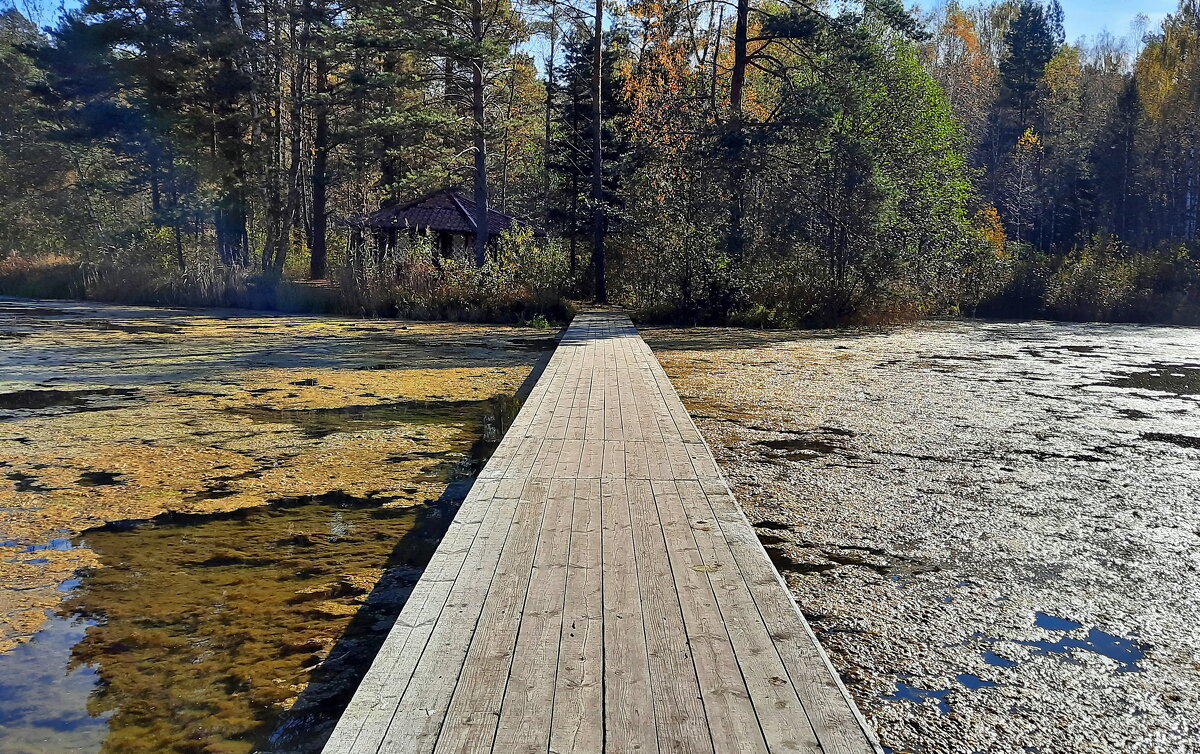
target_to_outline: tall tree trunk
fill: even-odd
[[[404,171],[397,154],[402,143],[395,127],[389,126],[384,131],[380,138],[380,145],[382,152],[380,166],[381,171],[379,184],[386,192],[386,201],[397,200],[397,184]],[[387,74],[398,75],[406,65],[399,54],[389,52],[384,57],[383,69]],[[381,109],[376,112],[386,111],[389,102],[384,102]]]
[[[327,198],[329,142],[329,107],[326,99],[329,93],[328,85],[329,63],[325,55],[319,55],[316,62],[316,102],[314,108],[315,124],[312,187],[311,221],[312,225],[310,279],[322,279],[326,277],[328,260],[327,241],[328,218]]]
[[[747,48],[748,44],[748,24],[749,0],[737,0],[737,9],[734,33],[734,58],[731,71],[730,102],[733,118],[740,119],[742,112],[745,77],[748,60]]]
[[[486,263],[488,236],[488,195],[485,120],[485,87],[483,43],[484,39],[484,25],[482,0],[472,0],[472,14],[471,19],[473,39],[477,50],[472,61],[472,109],[474,132],[474,199],[476,206],[475,215],[474,254],[477,267],[483,267]]]
[[[550,203],[550,189],[552,158],[551,148],[552,140],[552,113],[554,98],[556,91],[556,71],[558,27],[557,26],[557,4],[556,0],[552,4],[549,35],[549,55],[546,65],[546,92],[544,121],[543,184],[542,211],[543,219],[547,216]]]
[[[568,163],[570,171],[571,189],[570,227],[570,271],[573,279],[578,270],[580,226],[579,204],[582,174],[573,155],[569,155]],[[582,139],[581,125],[582,105],[580,88],[577,81],[568,78],[568,84],[572,100],[572,106],[570,111],[572,142],[567,148],[570,153]]]
[[[502,152],[501,169],[500,212],[508,212],[508,198],[509,170],[510,165],[511,123],[515,101],[515,82],[516,72],[514,67],[509,73],[509,85],[504,124],[504,138]]]
[[[731,75],[730,98],[731,117],[729,126],[734,135],[730,166],[729,205],[730,225],[727,240],[727,254],[735,272],[743,256],[745,243],[744,236],[745,188],[746,170],[742,134],[744,129],[743,106],[743,96],[748,57],[747,47],[749,0],[738,0],[734,34],[734,56]]]
[[[721,44],[723,29],[725,9],[723,5],[719,10],[711,60],[710,83],[710,107],[713,114],[719,113],[717,91],[719,75]],[[744,64],[742,76],[744,80]]]
[[[604,206],[602,136],[602,61],[604,0],[595,0],[595,14],[593,66],[591,85],[592,108],[592,184],[593,218],[593,258],[595,273],[595,288],[596,300],[601,303],[607,303],[605,264],[605,250],[606,214]]]
[[[263,218],[265,237],[261,254],[261,268],[264,273],[274,271],[279,245],[286,232],[283,210],[283,120],[284,101],[283,74],[285,52],[283,47],[280,14],[268,5],[265,15],[267,49],[271,52],[265,56],[270,73],[271,102],[267,109],[268,132],[266,140],[267,166],[262,184]],[[290,38],[295,38],[296,24],[293,16],[289,33]]]
[[[247,165],[248,155],[240,142],[240,137],[232,135],[238,127],[238,103],[228,100],[223,104],[230,108],[223,113],[231,132],[223,134],[226,164],[229,174],[226,178],[227,187],[220,212],[223,216],[221,220],[226,229],[224,250],[221,255],[226,264],[250,265],[250,254],[248,220]],[[252,57],[245,50],[251,46],[250,37],[246,34],[237,0],[229,0],[228,7],[231,22],[241,39],[241,44],[235,52],[222,62],[229,70],[256,80],[258,75],[254,69]],[[247,89],[250,129],[250,153],[263,143],[261,110],[256,86],[252,84]]]
[[[181,271],[186,270],[186,259],[184,253],[182,239],[182,232],[179,211],[179,192],[177,172],[173,154],[167,153],[167,174],[169,189],[169,195],[171,207],[170,214],[174,239],[177,263]]]
[[[275,272],[282,274],[293,239],[292,231],[300,214],[302,173],[303,108],[305,93],[305,81],[308,70],[308,54],[312,8],[310,0],[303,4],[304,11],[298,34],[294,22],[292,26],[293,47],[295,58],[292,81],[289,120],[289,162],[287,178],[288,182],[286,198],[273,266]]]

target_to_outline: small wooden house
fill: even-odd
[[[435,237],[439,258],[469,257],[477,234],[476,212],[477,206],[474,201],[451,189],[443,189],[416,200],[384,208],[372,213],[348,220],[351,226],[374,236],[376,248],[381,251],[397,246],[400,231],[412,235],[429,234]],[[489,208],[486,232],[489,243],[515,227],[531,229],[535,237],[546,237],[545,231],[517,218]]]

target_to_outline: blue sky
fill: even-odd
[[[1115,36],[1122,37],[1130,32],[1130,24],[1139,13],[1147,15],[1150,21],[1149,30],[1155,29],[1166,14],[1174,11],[1178,6],[1177,0],[1060,0],[1065,12],[1065,24],[1068,41],[1074,41],[1081,36],[1093,36],[1106,29]]]
[[[1174,11],[1178,6],[1178,0],[1060,0],[1065,12],[1067,39],[1072,42],[1083,36],[1091,37],[1105,30],[1120,38],[1130,34],[1130,24],[1138,14],[1145,14],[1149,19],[1149,30],[1156,29],[1166,14]],[[50,9],[58,5],[58,0],[44,0],[40,4]],[[81,0],[62,0],[67,8],[79,6]],[[964,6],[974,4],[973,0],[960,0]],[[0,0],[0,8],[9,4],[6,0]],[[927,6],[933,3],[925,0],[920,5]],[[20,0],[16,0],[19,7],[26,5]]]

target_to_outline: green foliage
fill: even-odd
[[[1200,263],[1184,248],[1165,248],[1155,252],[1134,254],[1115,238],[1105,236],[1096,238],[1078,251],[1067,256],[1049,281],[1046,297],[1047,309],[1051,316],[1064,319],[1184,323],[1200,323]]]
[[[910,316],[941,309],[959,299],[959,260],[983,243],[967,214],[975,195],[966,161],[957,146],[964,140],[943,93],[922,67],[915,45],[890,25],[870,16],[823,17],[790,10],[772,28],[809,48],[803,55],[786,45],[772,51],[775,63],[787,67],[748,79],[749,124],[739,132],[706,125],[707,113],[682,110],[680,130],[708,131],[708,138],[673,139],[670,127],[639,142],[625,186],[626,228],[621,235],[621,294],[648,317],[670,310],[686,321],[728,320],[754,324],[824,323],[886,315]],[[722,239],[729,231],[724,166],[730,159],[744,160],[741,252],[735,259]],[[685,79],[677,87],[685,97],[695,82]]]
[[[1047,65],[1054,56],[1062,40],[1056,40],[1045,6],[1036,0],[1022,0],[1018,13],[1009,26],[1004,40],[1007,53],[1000,64],[1001,79],[1004,93],[1017,113],[1016,128],[1022,129],[1030,124],[1025,121]]]

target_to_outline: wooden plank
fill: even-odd
[[[542,530],[541,525],[548,491],[545,482],[523,482],[520,506],[524,508],[508,539],[482,608],[479,624],[483,629],[475,632],[435,750],[439,752],[471,752],[491,750],[522,613],[521,609],[527,597],[533,558]]]
[[[681,754],[698,754],[714,751],[711,735],[705,714],[690,641],[685,629],[679,595],[649,480],[628,480],[627,489],[640,591],[652,692],[651,697],[660,751]]]
[[[649,444],[645,442],[625,442],[625,458],[626,478],[643,480],[650,478],[649,454]]]
[[[602,686],[605,670],[603,643],[601,494],[599,479],[580,479],[575,483],[573,511],[557,674],[554,691],[550,750],[558,754],[590,754],[602,750],[604,738],[603,697]]]
[[[603,440],[601,469],[600,476],[607,479],[626,479],[626,445],[624,441],[618,440]]]
[[[689,517],[689,527],[712,591],[763,734],[770,750],[820,753],[822,749],[804,711],[792,682],[721,529],[698,481],[675,481],[675,492],[661,497],[662,502],[679,505],[678,513]]]
[[[683,515],[674,480],[651,481],[651,489],[667,550],[684,621],[685,635],[692,648],[702,701],[716,751],[768,752],[767,746],[727,631],[724,625],[705,571],[712,566],[701,558]]]
[[[648,702],[652,697],[647,635],[643,620],[643,596],[639,583],[638,560],[635,554],[628,490],[625,479],[606,479],[601,482],[603,575],[603,612],[604,700],[606,743],[612,752],[640,752],[654,754],[659,750],[655,722],[655,704]]]
[[[570,479],[555,479],[550,482],[545,518],[538,542],[527,594],[521,613],[521,621],[500,713],[493,751],[500,752],[548,752],[566,589],[567,562],[571,539],[575,481]]]

